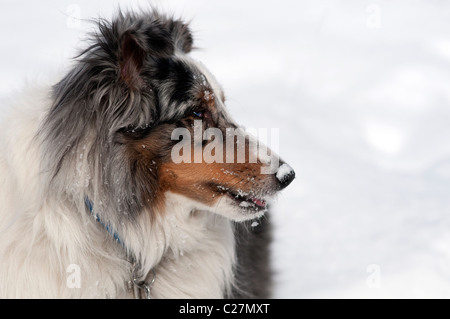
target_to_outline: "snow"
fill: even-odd
[[[238,205],[243,208],[247,208],[251,206],[253,206],[255,205],[246,201],[243,201]]]
[[[272,247],[275,272],[275,298],[450,298],[450,39],[450,3],[436,0],[425,1],[389,0],[310,1],[166,0],[155,2],[157,6],[192,21],[197,50],[192,55],[207,66],[224,87],[230,112],[238,122],[248,127],[263,128],[279,128],[281,158],[295,170],[296,178],[271,206],[275,233]],[[18,1],[3,3],[0,18],[5,27],[1,29],[0,95],[12,93],[28,78],[28,83],[38,82],[66,69],[77,48],[83,47],[86,31],[93,30],[87,19],[98,16],[109,17],[118,6],[108,1],[67,1],[46,0],[38,2]],[[147,1],[113,1],[123,7],[148,7]]]

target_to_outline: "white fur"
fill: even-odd
[[[131,251],[140,258],[142,275],[156,271],[156,279],[151,291],[152,298],[220,298],[231,289],[233,281],[233,266],[235,259],[234,237],[231,220],[202,209],[198,204],[178,195],[166,193],[166,212],[153,219],[145,212],[141,214],[139,222],[132,225],[122,225],[120,235],[124,242],[125,247],[114,241],[109,233],[81,207],[76,211],[70,211],[68,207],[46,191],[46,173],[42,172],[40,162],[41,157],[40,140],[36,137],[39,126],[49,107],[48,87],[27,93],[7,107],[11,110],[3,118],[0,144],[0,298],[98,298],[135,297],[128,286],[131,276],[132,266],[126,256],[126,250]],[[82,181],[84,177],[82,169],[76,172]],[[81,184],[66,187],[82,188]]]

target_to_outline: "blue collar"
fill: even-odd
[[[156,278],[156,273],[152,268],[153,277],[149,283],[142,281],[138,281],[136,276],[137,268],[136,268],[139,264],[135,262],[133,257],[130,262],[133,266],[132,271],[132,279],[128,284],[132,283],[135,289],[133,290],[135,298],[139,299],[142,298],[142,292],[145,292],[145,299],[151,299],[150,291],[151,293],[151,288]],[[110,223],[104,223],[99,216],[99,215],[94,212],[93,205],[92,201],[86,196],[85,199],[85,203],[91,214],[97,222],[101,224],[106,231],[112,236],[114,240],[118,243],[124,248],[126,248],[124,243],[121,239],[116,231],[114,231]]]
[[[102,221],[99,215],[95,213],[93,208],[93,204],[87,196],[85,198],[85,203],[91,214],[94,217],[96,221],[100,223],[107,232],[112,236],[115,241],[124,247],[126,247],[124,243],[121,239],[119,235],[112,227],[109,223],[106,223]]]

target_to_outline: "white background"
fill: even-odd
[[[275,298],[385,298],[450,297],[450,2],[442,0],[314,1],[172,0],[152,2],[159,8],[192,21],[196,44],[201,49],[194,53],[216,76],[226,90],[229,109],[239,123],[252,128],[280,128],[279,154],[296,170],[297,178],[274,203],[273,221],[275,228],[275,239],[272,247],[276,281]],[[148,1],[16,1],[3,0],[0,6],[0,96],[10,95],[28,83],[50,79],[70,67],[70,58],[83,47],[86,33],[94,28],[87,20],[101,16],[109,19],[117,8],[148,8]]]

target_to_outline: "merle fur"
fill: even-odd
[[[188,54],[192,47],[192,37],[187,25],[180,21],[171,19],[154,12],[148,16],[138,16],[132,13],[120,13],[112,23],[101,19],[98,23],[99,31],[91,37],[92,44],[78,56],[72,69],[53,89],[54,102],[41,128],[44,142],[44,161],[48,166],[43,168],[52,174],[52,183],[56,181],[63,165],[73,166],[81,145],[87,144],[88,162],[92,163],[91,178],[101,169],[96,184],[102,188],[90,189],[88,196],[93,200],[97,207],[100,201],[110,208],[115,208],[116,213],[125,212],[130,216],[139,212],[144,207],[131,170],[125,163],[126,148],[116,143],[124,132],[137,132],[144,128],[150,129],[164,121],[173,120],[181,117],[185,109],[181,104],[187,100],[186,76],[179,78],[186,71],[180,71],[182,62],[177,61],[174,53],[178,50]],[[111,165],[107,166],[100,158],[108,158]],[[130,190],[123,190],[121,185],[131,185]],[[94,141],[90,146],[87,141]]]

